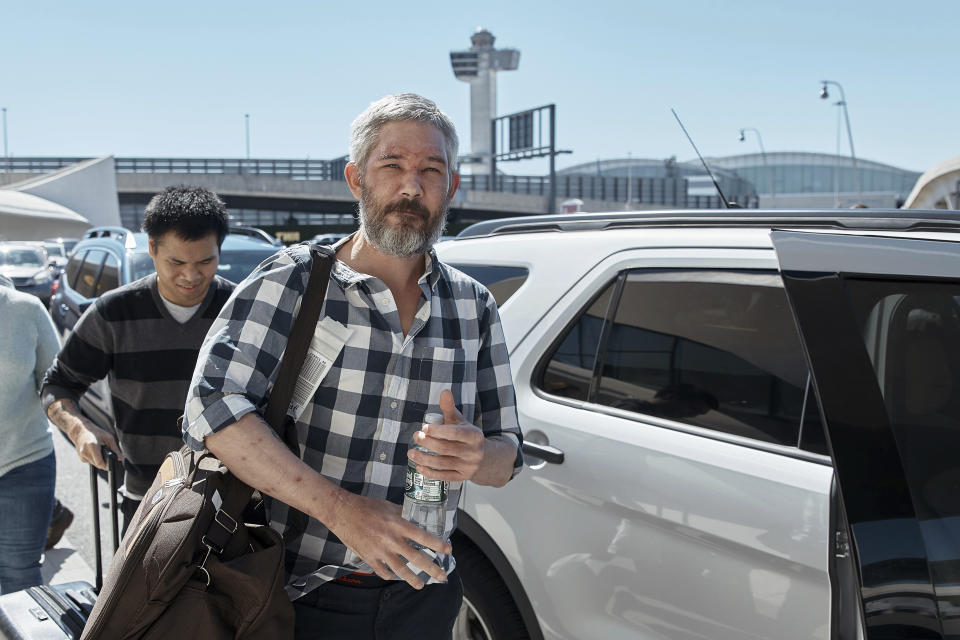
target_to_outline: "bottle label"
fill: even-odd
[[[416,471],[415,465],[408,465],[405,484],[405,493],[406,497],[423,502],[445,502],[447,495],[447,481],[428,479]]]

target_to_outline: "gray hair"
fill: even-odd
[[[435,126],[445,137],[448,171],[449,176],[455,173],[459,141],[453,122],[433,101],[413,93],[400,93],[386,96],[374,102],[354,120],[351,127],[350,160],[356,164],[361,176],[365,173],[366,165],[370,155],[378,142],[381,129],[387,123],[397,121],[414,121]]]

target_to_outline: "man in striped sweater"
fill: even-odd
[[[210,326],[234,289],[234,285],[216,274],[220,248],[229,228],[225,204],[206,188],[170,187],[153,198],[146,208],[143,227],[149,237],[149,251],[157,272],[102,295],[81,317],[45,377],[41,397],[48,416],[73,442],[81,461],[106,468],[100,449],[103,444],[119,454],[125,473],[121,508],[125,530],[166,454],[183,446],[177,419],[182,412],[189,383],[200,346]],[[108,376],[116,425],[117,438],[87,419],[78,408],[79,398],[92,383]]]

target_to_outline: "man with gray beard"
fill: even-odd
[[[458,140],[452,121],[431,101],[413,94],[397,94],[376,101],[353,122],[347,183],[359,202],[360,231],[330,247],[318,247],[334,261],[313,345],[324,365],[309,375],[306,394],[287,412],[296,422],[300,456],[287,449],[257,412],[265,405],[314,261],[306,244],[288,248],[263,264],[238,289],[211,328],[200,354],[185,409],[184,440],[194,448],[211,450],[242,480],[266,495],[271,526],[281,531],[295,519],[291,507],[310,516],[305,533],[287,548],[288,593],[294,602],[297,638],[448,638],[463,597],[449,538],[456,525],[456,510],[464,481],[502,487],[522,468],[521,439],[507,354],[496,305],[487,288],[439,261],[432,247],[443,231],[449,204],[459,185],[456,163]],[[443,537],[436,537],[400,517],[409,459],[425,477],[449,482]],[[443,424],[423,424],[427,412],[442,413]],[[431,451],[433,455],[407,447],[413,441]]]

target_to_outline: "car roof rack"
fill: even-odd
[[[459,233],[453,240],[525,233],[606,230],[629,228],[674,227],[809,227],[814,228],[931,231],[960,230],[960,211],[885,209],[825,210],[781,210],[748,212],[742,209],[732,209],[720,214],[717,210],[687,210],[557,214],[553,215],[535,215],[496,219],[475,223]]]
[[[89,229],[83,234],[83,239],[107,237],[119,239],[119,241],[123,241],[127,234],[131,233],[129,230],[122,227],[106,226],[97,226]]]
[[[134,236],[134,232],[122,227],[110,226],[97,226],[89,229],[85,232],[82,239],[85,240],[95,238],[108,238],[116,241],[126,248],[133,248],[137,245]]]

